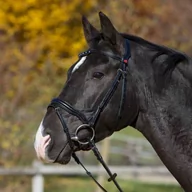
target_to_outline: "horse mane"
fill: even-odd
[[[151,59],[151,63],[155,64],[153,65],[155,73],[155,80],[159,87],[161,89],[167,85],[168,85],[169,80],[171,77],[172,73],[176,67],[179,63],[184,62],[189,64],[191,61],[191,59],[186,55],[178,51],[171,49],[167,47],[155,44],[136,36],[131,35],[122,33],[122,36],[127,39],[137,43],[146,47],[155,52],[154,56]],[[160,56],[165,56],[163,60],[162,59],[158,59],[161,57]]]
[[[182,53],[172,49],[168,48],[167,47],[155,44],[143,39],[143,38],[127,34],[122,34],[123,37],[127,39],[135,42],[145,46],[150,49],[157,52],[154,56],[151,61],[154,62],[155,59],[164,54],[166,54],[168,56],[165,62],[166,62],[168,66],[167,67],[168,69],[175,68],[178,63],[184,61],[190,62],[189,61],[189,57],[186,55]]]

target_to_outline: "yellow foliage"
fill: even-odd
[[[6,157],[1,157],[4,165],[9,165],[15,162],[21,161],[26,156],[20,156],[18,151],[25,151],[26,145],[22,146],[22,143],[28,143],[32,151],[33,136],[32,138],[33,128],[27,128],[32,125],[36,127],[39,121],[39,117],[43,115],[43,110],[38,113],[41,115],[36,115],[32,109],[38,105],[43,106],[45,102],[47,104],[52,96],[58,94],[58,90],[62,87],[65,79],[65,73],[67,69],[74,61],[79,52],[84,48],[85,42],[82,37],[81,18],[82,14],[87,14],[91,11],[95,4],[95,0],[90,1],[86,0],[81,1],[77,0],[17,0],[0,0],[0,59],[0,73],[1,77],[0,82],[1,91],[0,98],[1,102],[0,115],[0,130],[2,134],[0,136],[0,150],[2,154],[6,151]],[[73,58],[72,60],[68,58]]]
[[[0,29],[7,32],[10,37],[14,36],[14,40],[21,43],[26,42],[34,43],[33,40],[38,38],[39,42],[43,44],[45,49],[52,52],[52,57],[63,55],[72,56],[74,52],[79,51],[84,45],[80,39],[81,31],[80,27],[81,25],[80,20],[81,14],[85,13],[86,14],[91,8],[94,5],[95,1],[84,0],[83,2],[78,0],[69,1],[65,0],[43,0],[39,1],[33,0],[25,0],[27,1],[19,0],[15,1],[9,0],[5,1],[1,0],[0,3]],[[75,50],[73,48],[72,44],[74,44]]]

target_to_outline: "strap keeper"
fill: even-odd
[[[115,180],[116,176],[117,178],[117,173],[115,173],[108,179],[108,183],[109,182],[113,180]]]
[[[117,70],[119,71],[123,74],[122,75],[124,79],[127,75],[127,71],[125,71],[120,68]]]

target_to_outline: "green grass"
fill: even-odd
[[[123,134],[134,137],[139,138],[143,138],[144,137],[140,132],[133,128],[129,126],[130,127],[127,127],[123,129],[118,132],[119,134]],[[116,134],[115,132],[114,134]]]
[[[52,177],[47,177],[45,180],[46,187],[45,192],[64,192],[62,191],[69,192],[95,192],[96,190],[96,186],[93,181],[87,178],[72,178]],[[120,180],[119,183],[122,188],[124,192],[183,192],[183,191],[179,186],[171,185],[151,184],[138,182],[132,181],[124,181]],[[114,183],[105,183],[105,187],[107,191],[112,192],[117,192],[117,190],[113,184]],[[54,181],[58,181],[56,185],[54,185]]]

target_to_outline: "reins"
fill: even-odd
[[[130,48],[128,40],[126,38],[125,42],[126,54],[122,58],[118,56],[103,52],[98,52],[116,60],[120,61],[120,67],[117,71],[117,75],[113,81],[111,86],[105,95],[94,114],[89,120],[86,117],[82,112],[76,109],[68,103],[58,98],[53,99],[48,107],[54,108],[57,115],[60,120],[67,138],[69,145],[72,151],[72,156],[76,162],[78,164],[82,166],[88,176],[92,178],[95,183],[105,192],[108,191],[102,186],[99,183],[87,169],[79,159],[74,151],[74,145],[75,145],[74,141],[82,145],[89,145],[97,159],[102,165],[105,169],[109,176],[108,182],[112,181],[119,191],[119,192],[123,192],[123,191],[116,180],[117,173],[112,174],[112,173],[107,165],[104,161],[99,151],[96,146],[94,141],[95,135],[95,127],[100,116],[102,112],[110,101],[116,90],[121,80],[122,80],[121,95],[120,104],[118,114],[118,118],[121,119],[121,117],[126,96],[127,78],[126,80],[127,72],[127,67],[128,61],[131,56],[130,52]],[[79,126],[76,130],[75,136],[71,136],[67,125],[62,115],[62,110],[63,110],[74,116],[76,116],[83,124]],[[78,137],[78,132],[85,128],[89,129],[92,135],[87,141],[81,141]],[[87,51],[79,54],[79,58],[99,51],[91,49]]]

